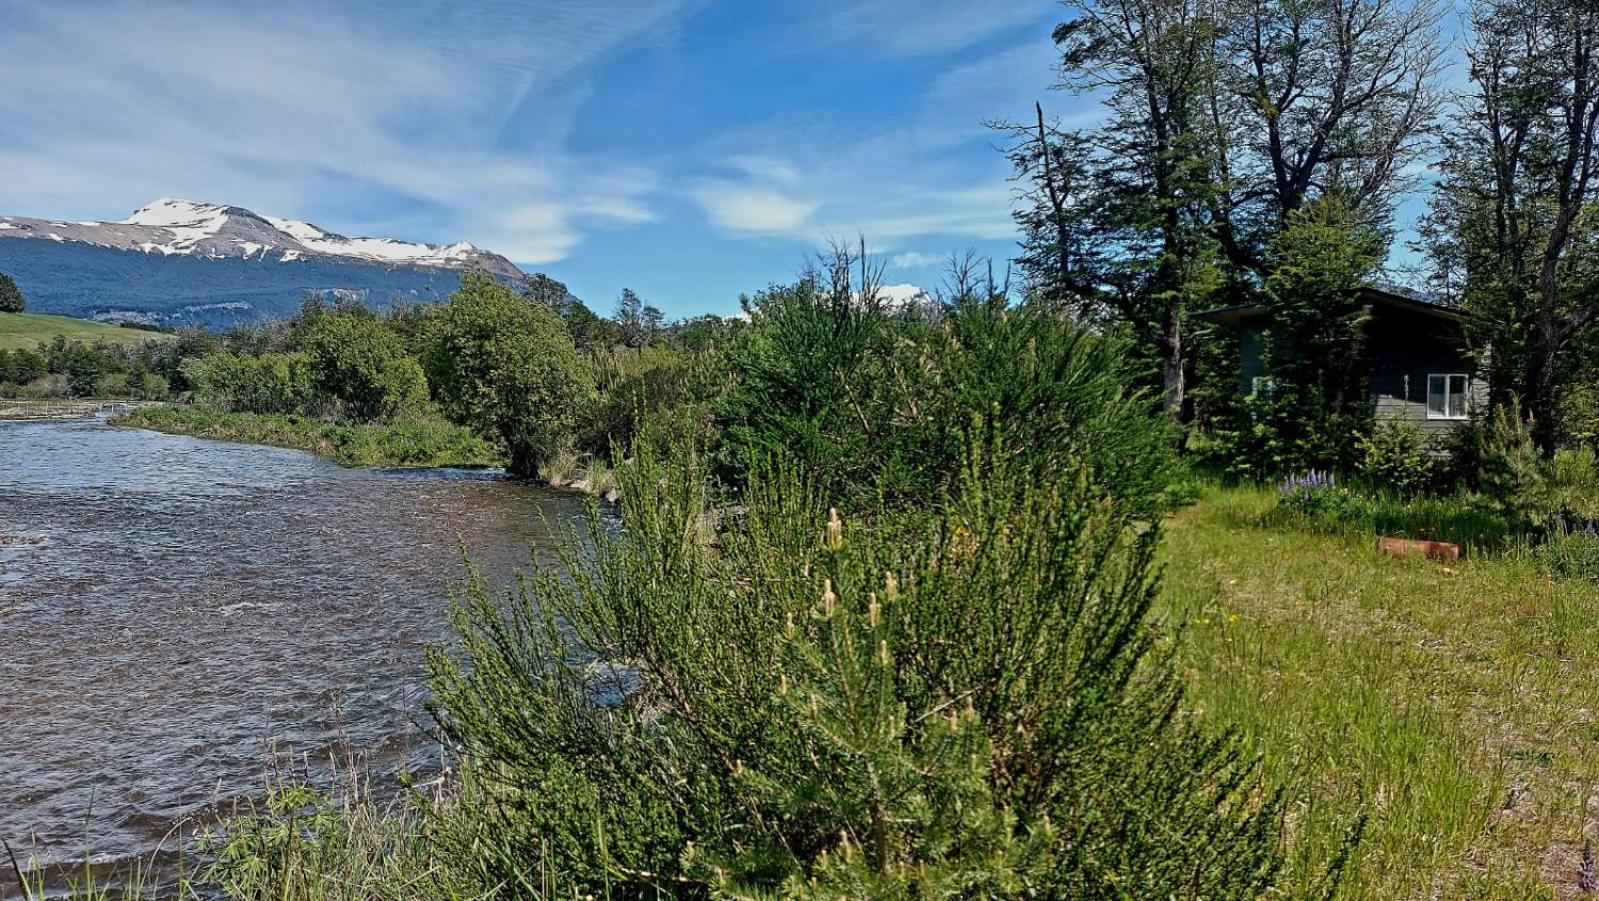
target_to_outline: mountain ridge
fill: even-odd
[[[467,243],[429,244],[389,238],[349,237],[301,220],[259,214],[242,206],[160,197],[119,222],[71,221],[0,215],[0,270],[13,276],[29,301],[29,310],[105,320],[170,325],[197,324],[218,327],[292,313],[307,295],[351,294],[379,307],[395,300],[423,302],[439,300],[454,290],[464,272],[483,271],[517,285],[531,278],[507,258]]]
[[[93,221],[72,222],[16,216],[0,216],[0,239],[41,239],[61,243],[75,241],[114,249],[187,256],[266,258],[275,253],[280,262],[294,262],[314,254],[372,262],[484,271],[514,279],[526,275],[506,258],[464,242],[442,245],[403,241],[392,238],[347,237],[300,220],[258,214],[244,207],[167,197],[149,203],[125,219],[115,222]]]

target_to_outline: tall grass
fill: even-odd
[[[1287,896],[1301,896],[1324,861],[1339,854],[1353,817],[1367,824],[1345,884],[1346,896],[1361,898],[1542,898],[1574,894],[1584,845],[1594,837],[1592,807],[1599,784],[1599,630],[1599,585],[1551,580],[1528,553],[1483,554],[1452,564],[1384,557],[1354,528],[1307,533],[1270,518],[1273,491],[1211,489],[1200,503],[1175,517],[1163,548],[1165,611],[1188,626],[1178,649],[1195,703],[1208,720],[1236,726],[1263,756],[1268,772],[1289,787]]]
[[[1469,552],[1503,550],[1528,537],[1527,525],[1513,521],[1472,493],[1463,490],[1442,494],[1407,494],[1375,487],[1356,490],[1336,487],[1319,489],[1322,496],[1307,504],[1278,503],[1279,493],[1270,489],[1238,489],[1232,509],[1248,516],[1256,525],[1327,535],[1375,537],[1390,536],[1458,543]],[[1237,502],[1253,494],[1258,495],[1246,503]]]

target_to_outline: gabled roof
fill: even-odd
[[[1474,317],[1459,308],[1448,306],[1431,301],[1394,287],[1370,285],[1361,289],[1361,299],[1375,308],[1386,307],[1434,317],[1456,323],[1471,321]],[[1246,320],[1265,315],[1269,309],[1262,302],[1211,309],[1193,314],[1194,318],[1227,326],[1236,326]]]

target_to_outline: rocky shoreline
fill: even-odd
[[[121,412],[145,404],[140,402],[112,401],[93,399],[0,399],[0,421],[68,420],[85,419],[108,412]]]

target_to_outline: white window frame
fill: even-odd
[[[1250,397],[1256,397],[1269,398],[1273,392],[1275,385],[1275,379],[1270,376],[1258,375],[1251,378],[1251,384]]]
[[[1427,420],[1446,420],[1455,421],[1469,419],[1471,380],[1467,373],[1428,373],[1424,402]],[[1433,394],[1432,386],[1435,379],[1444,379],[1443,399],[1444,411],[1439,413],[1430,405]],[[1459,379],[1460,388],[1458,410],[1451,405],[1452,392],[1450,388],[1455,379]]]

